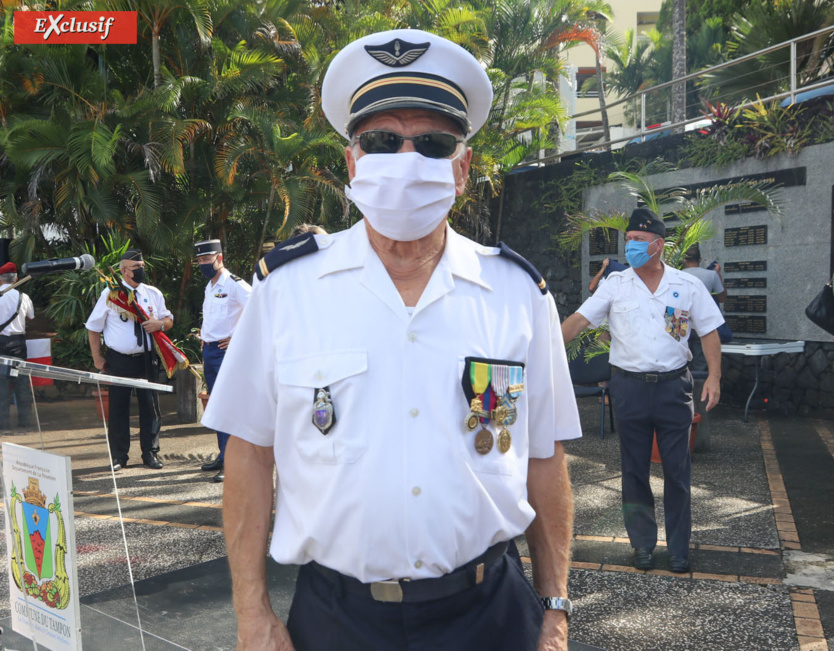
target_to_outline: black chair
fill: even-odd
[[[611,367],[609,363],[609,354],[605,353],[597,355],[586,363],[584,349],[569,363],[569,370],[574,388],[574,393],[577,398],[598,396],[600,400],[600,430],[601,438],[604,439],[605,427],[605,410],[607,397],[609,404],[609,414],[611,431],[616,433],[613,414],[613,403],[610,399],[609,383],[611,376]]]

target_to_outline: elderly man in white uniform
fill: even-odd
[[[26,319],[34,319],[35,315],[32,301],[28,295],[16,289],[7,289],[17,281],[17,266],[12,262],[6,262],[0,269],[0,290],[8,290],[0,296],[0,355],[26,360],[27,356],[26,339]],[[10,404],[11,400],[10,381],[13,388],[17,410],[17,427],[28,428],[32,423],[32,400],[29,380],[25,376],[9,377],[9,367],[1,367],[0,372],[0,430],[8,430],[10,426]]]
[[[572,500],[562,440],[581,436],[555,304],[536,269],[505,246],[483,247],[454,232],[445,221],[449,210],[465,189],[472,152],[465,142],[484,124],[491,105],[492,87],[481,65],[461,47],[427,32],[400,30],[370,35],[348,45],[333,59],[323,84],[323,108],[331,124],[347,139],[348,194],[365,218],[349,230],[333,235],[303,234],[274,249],[257,267],[260,278],[232,340],[203,423],[233,433],[227,447],[224,524],[233,582],[239,649],[566,649]],[[271,610],[265,579],[265,552],[272,506],[276,513],[269,554],[278,562],[302,565],[287,626]],[[535,591],[525,578],[512,540],[525,532],[533,562]],[[277,491],[273,499],[273,467],[277,467]]]
[[[693,416],[692,377],[687,365],[692,357],[687,344],[693,328],[700,335],[709,370],[702,397],[710,411],[720,399],[721,357],[720,344],[716,328],[723,323],[723,317],[701,281],[662,262],[666,230],[664,222],[647,207],[633,210],[627,227],[625,252],[630,268],[610,274],[605,282],[561,325],[565,341],[570,341],[589,325],[595,326],[608,317],[611,337],[610,362],[612,366],[611,392],[620,440],[622,475],[622,505],[625,524],[634,553],[634,564],[638,569],[647,570],[653,567],[652,553],[657,542],[657,527],[650,481],[650,464],[653,436],[655,431],[663,465],[665,524],[670,570],[683,574],[690,570],[689,551],[691,520],[689,434]]]

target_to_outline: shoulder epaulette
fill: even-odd
[[[262,282],[272,271],[286,263],[308,254],[316,252],[319,248],[313,233],[305,233],[287,240],[275,248],[265,256],[261,258],[256,267],[256,274]]]
[[[500,256],[505,258],[513,262],[518,265],[528,273],[540,290],[543,295],[548,294],[548,287],[546,282],[535,266],[523,257],[511,249],[504,242],[499,242],[498,247]]]
[[[240,277],[230,272],[230,274],[229,274],[232,279],[237,282],[243,282],[243,279]]]

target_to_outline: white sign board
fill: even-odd
[[[71,485],[71,461],[69,457],[51,454],[5,442],[2,444],[4,493],[6,513],[6,535],[12,626],[14,631],[53,651],[81,650],[80,619],[73,503]]]

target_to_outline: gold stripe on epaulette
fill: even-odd
[[[266,258],[261,258],[258,264],[262,275],[264,279],[270,272],[266,264],[265,259]]]
[[[543,290],[546,288],[546,282],[543,278],[539,281],[538,286],[539,288]]]

